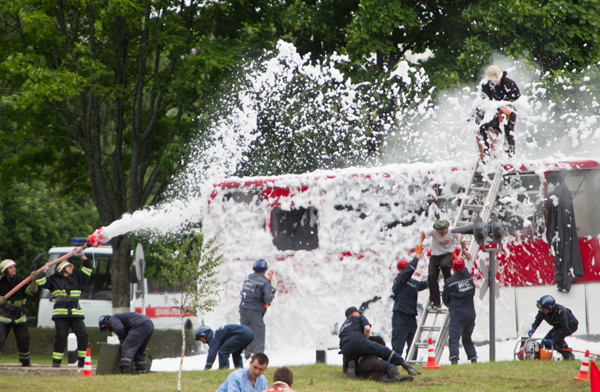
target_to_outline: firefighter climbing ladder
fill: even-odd
[[[485,223],[489,220],[502,180],[503,168],[500,164],[495,172],[487,172],[479,160],[472,173],[470,181],[463,196],[456,218],[452,227],[454,228],[473,224],[474,219],[479,215]],[[439,362],[448,337],[448,328],[450,319],[447,307],[435,309],[430,308],[430,301],[428,300],[427,305],[423,312],[408,355],[407,362],[414,364],[427,364],[428,343],[429,337],[434,341],[435,360]],[[466,260],[466,267],[471,271],[479,246],[476,242],[474,236],[465,234],[465,240],[469,242],[468,251],[472,256],[471,260]]]

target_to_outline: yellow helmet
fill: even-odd
[[[0,274],[3,274],[7,268],[13,265],[17,265],[15,264],[17,263],[10,259],[4,259],[0,264]]]

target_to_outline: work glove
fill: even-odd
[[[31,283],[29,289],[30,293],[36,293],[38,290],[38,285],[36,281],[38,273],[37,274],[37,270],[33,270],[30,275],[31,279]]]
[[[535,333],[535,329],[530,329],[528,332],[528,336],[530,337]]]
[[[6,304],[7,300],[4,296],[0,296],[0,306],[4,306],[2,305]]]
[[[415,249],[416,255],[419,256],[422,254],[423,250],[423,249],[422,245],[417,245]]]
[[[554,344],[553,340],[549,339],[545,339],[541,342],[547,346],[552,347]]]

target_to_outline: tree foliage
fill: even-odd
[[[179,307],[182,337],[181,355],[178,380],[178,391],[181,391],[181,379],[183,360],[185,352],[186,341],[184,320],[186,314],[198,314],[211,311],[217,304],[216,296],[220,285],[216,279],[217,269],[221,262],[222,257],[215,243],[216,238],[205,239],[201,230],[177,236],[169,235],[155,244],[151,257],[160,260],[162,275],[170,286],[176,286],[180,288],[180,298],[175,300]]]

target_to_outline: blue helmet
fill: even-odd
[[[253,270],[257,272],[262,272],[267,270],[268,268],[267,262],[261,258],[254,263]]]
[[[103,315],[99,317],[99,328],[101,332],[109,330],[108,324],[111,317],[111,315]]]
[[[199,340],[201,338],[208,340],[208,336],[212,333],[212,329],[206,326],[200,326],[196,331],[195,336],[195,340]]]
[[[552,310],[554,305],[556,304],[555,300],[552,296],[548,295],[545,295],[539,299],[536,304],[538,308],[539,309],[543,309],[543,308]]]

